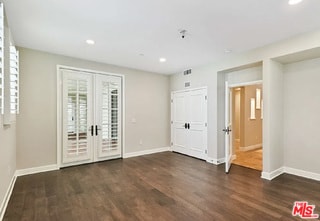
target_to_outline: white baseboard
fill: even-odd
[[[262,174],[261,178],[269,180],[271,180],[275,178],[284,173],[289,174],[306,178],[318,181],[320,181],[320,174],[306,171],[298,169],[287,167],[282,167],[278,169],[269,173],[265,172],[262,172]]]
[[[11,180],[10,184],[4,197],[4,199],[1,205],[0,210],[0,220],[3,220],[3,218],[5,214],[6,209],[12,193],[16,180],[16,176],[14,174]]]
[[[282,168],[279,168],[269,173],[270,172],[262,172],[261,178],[268,180],[271,180],[279,176],[285,172],[285,168],[284,167],[280,167]]]
[[[288,167],[284,167],[284,172],[288,174],[294,175],[306,178],[315,180],[320,181],[320,174],[306,171],[293,168]]]
[[[57,170],[59,170],[59,166],[56,164],[52,165],[49,165],[37,167],[24,169],[16,170],[16,171],[15,175],[18,176],[16,177],[21,176],[33,174],[44,172],[52,171]]]
[[[243,147],[239,147],[240,151],[248,151],[261,148],[262,147],[262,143],[254,145]]]
[[[225,158],[215,159],[216,158],[207,157],[206,162],[216,165],[219,165],[225,163]]]
[[[170,151],[170,147],[162,147],[164,148],[159,148],[151,149],[140,151],[128,153],[125,153],[123,156],[123,158],[127,158],[140,156],[145,155],[157,153],[161,152]]]

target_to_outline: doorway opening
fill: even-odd
[[[233,127],[232,126],[233,135],[231,139],[233,150],[233,159],[232,163],[238,165],[257,170],[262,171],[262,147],[263,149],[262,141],[263,109],[262,84],[252,84],[254,85],[235,86],[230,88],[231,92],[230,101],[230,114]]]

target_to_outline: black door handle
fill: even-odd
[[[188,126],[187,127],[188,124],[186,122],[184,126],[185,128],[186,130]]]
[[[94,127],[95,126],[91,125],[91,131],[90,129],[91,133],[91,136],[94,136]]]
[[[187,127],[189,130],[190,128],[190,124],[188,122]]]
[[[97,137],[98,135],[98,126],[96,124],[95,129],[95,133]]]

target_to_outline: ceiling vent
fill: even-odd
[[[192,70],[193,69],[187,69],[189,70],[185,70],[183,73],[184,75],[188,75],[191,74]]]

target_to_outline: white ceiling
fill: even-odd
[[[306,0],[299,5],[289,6],[286,0],[156,0],[37,0],[3,0],[9,23],[16,45],[29,48],[116,65],[165,74],[177,73],[186,69],[213,62],[225,55],[225,49],[231,49],[233,53],[238,53],[302,33],[320,29],[320,0]],[[183,40],[179,33],[179,29],[188,29],[188,34]],[[91,47],[84,42],[88,39],[92,39],[97,43]],[[160,57],[166,57],[168,62],[162,63],[158,62]]]

